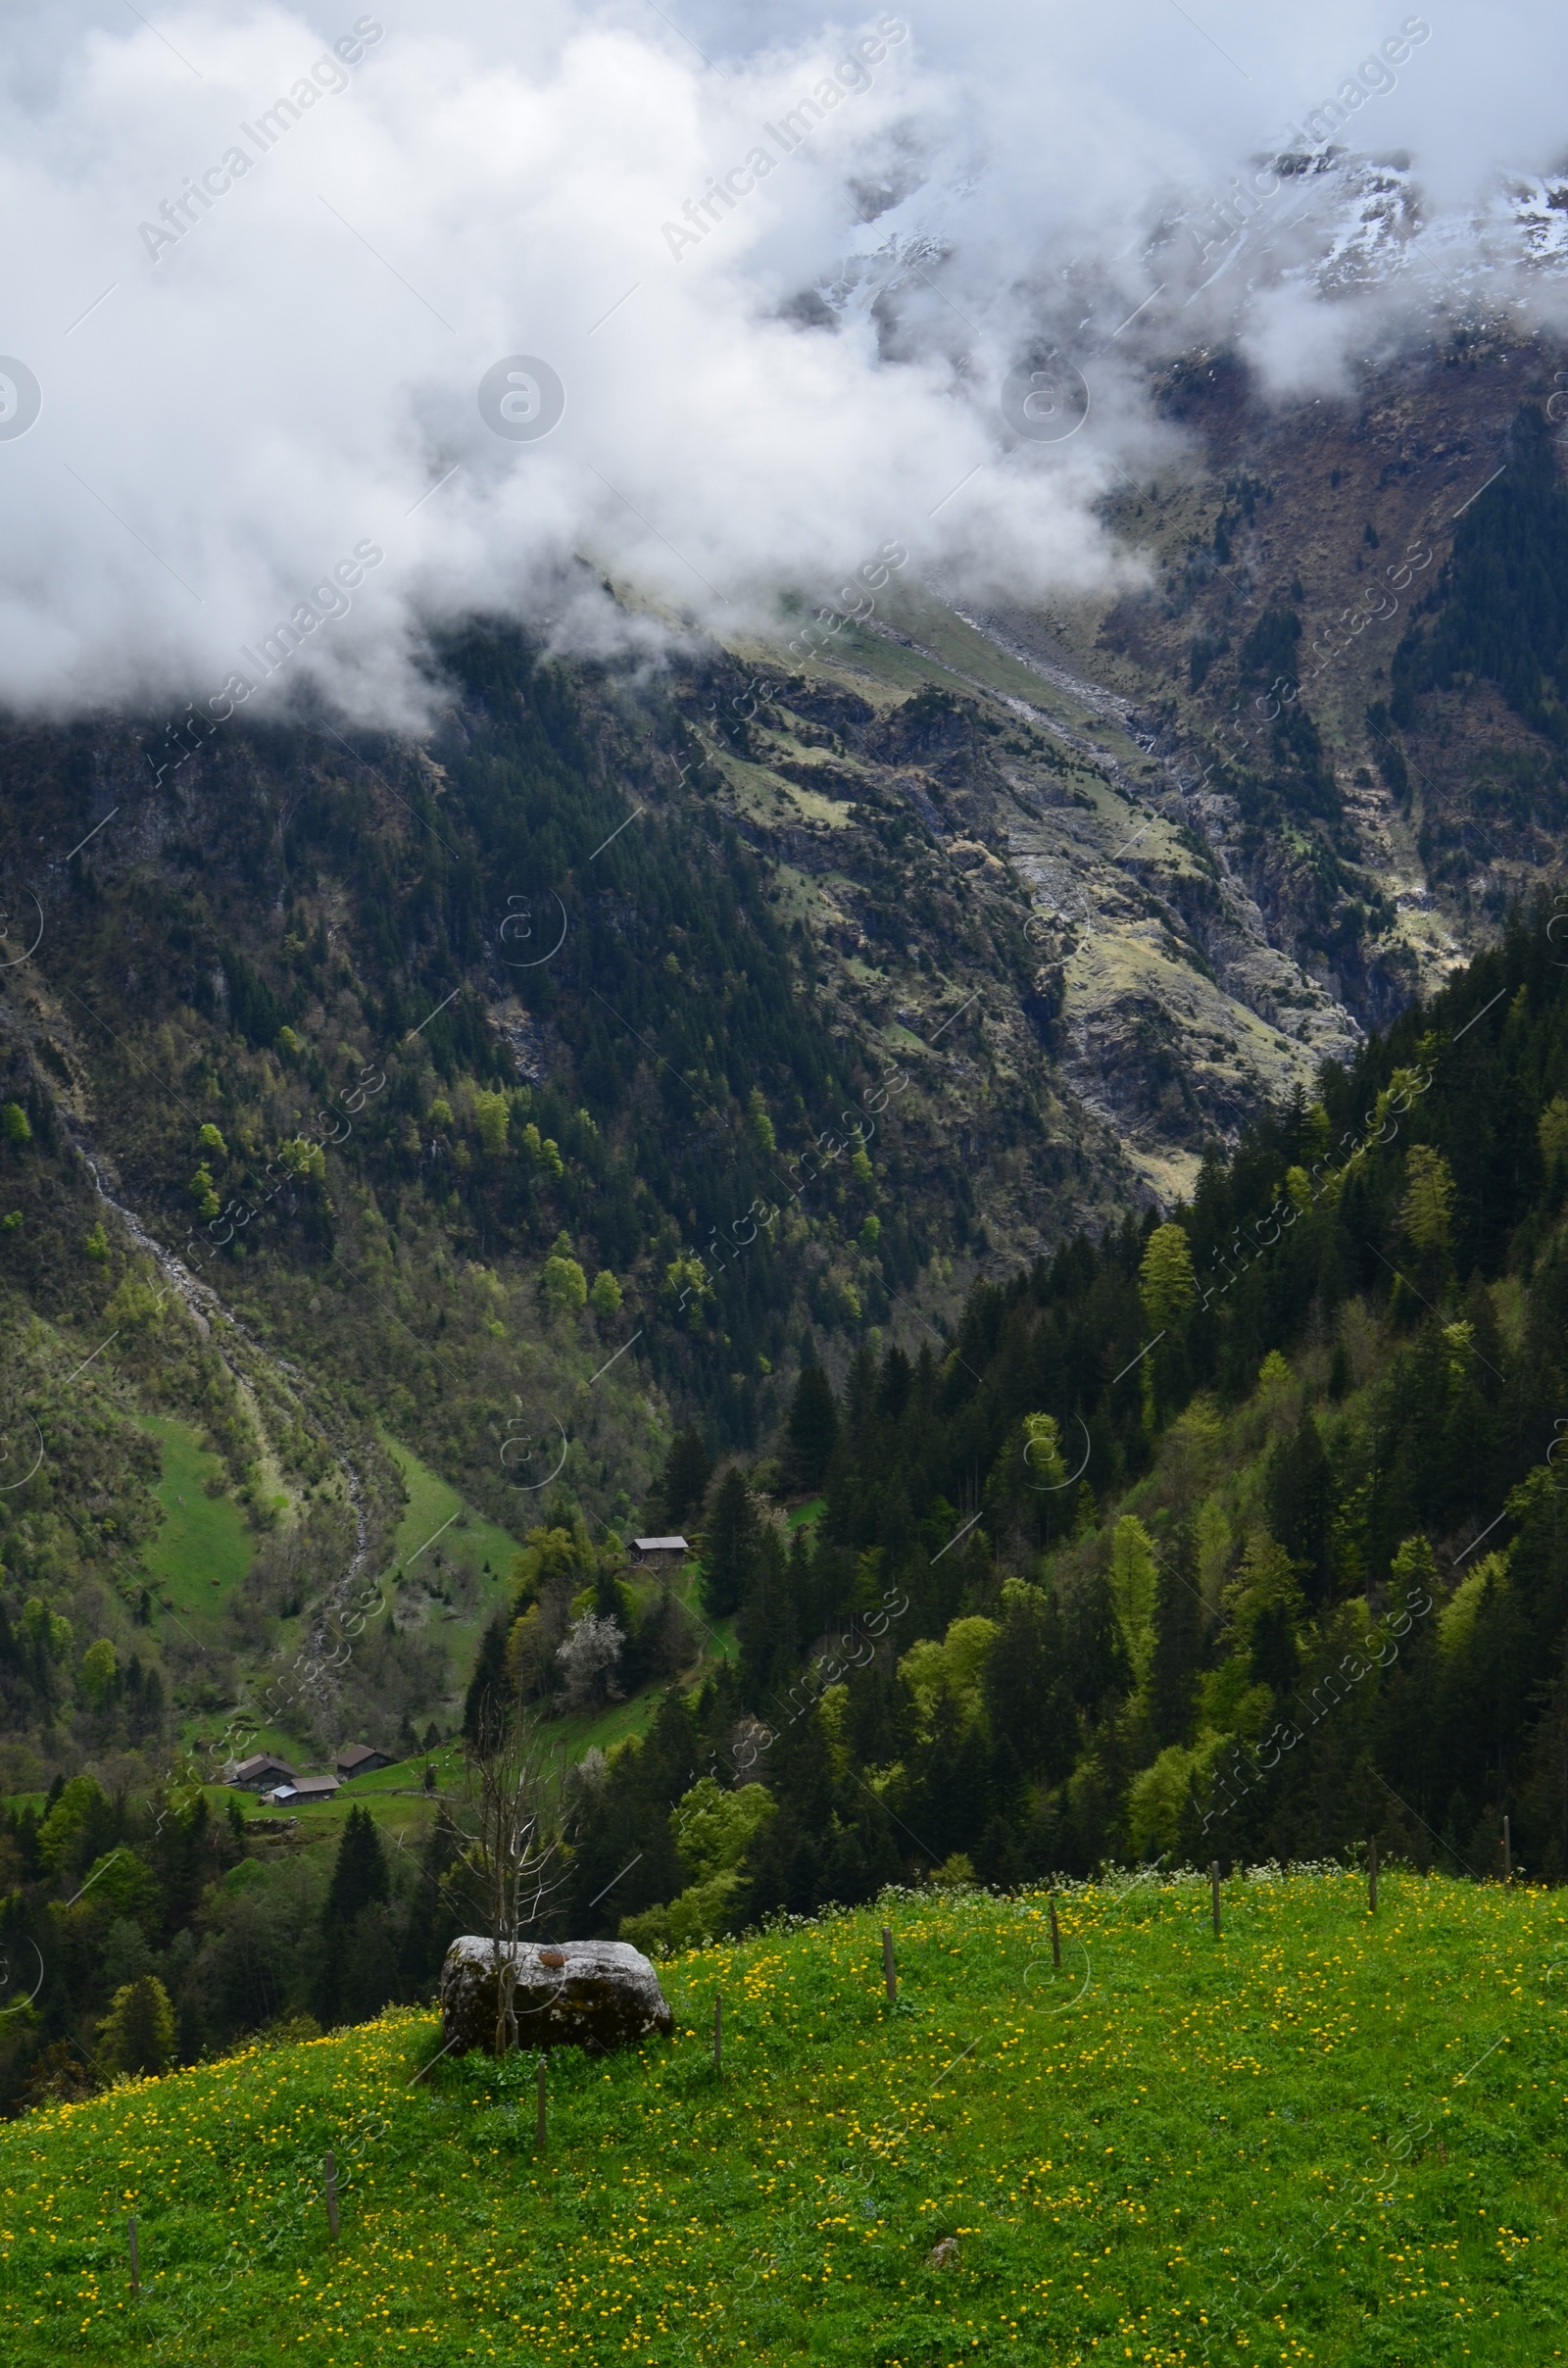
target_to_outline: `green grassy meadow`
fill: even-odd
[[[931,1892],[692,1953],[660,1969],[677,2020],[674,2040],[598,2062],[567,2050],[550,2060],[547,2148],[535,2150],[535,2058],[437,2062],[437,2018],[412,2009],[304,2045],[256,2047],[224,2061],[35,2113],[0,2131],[0,2354],[14,2363],[158,2358],[231,2368],[368,2368],[371,2362],[843,2362],[884,2368],[965,2361],[1441,2363],[1551,2361],[1568,2353],[1564,2166],[1568,1904],[1560,1894],[1386,1873],[1376,1920],[1359,1877],[1333,1870],[1231,1881],[1216,1940],[1205,1881],[1129,1879],[1060,1895],[1063,1967],[1053,1969],[1044,1897]],[[330,2146],[341,2167],[341,2240],[328,2244],[320,2159]],[[898,1939],[899,2000],[885,1998],[878,1928],[888,1920]],[[138,2218],[142,2294],[128,2294],[125,2215]],[[714,1993],[724,1996],[723,2070],[710,2061]]]
[[[155,1595],[185,1620],[207,1621],[221,1607],[229,1588],[244,1576],[255,1554],[256,1540],[239,1505],[227,1495],[208,1496],[204,1485],[211,1480],[227,1480],[221,1458],[204,1447],[193,1425],[173,1417],[145,1416],[142,1425],[159,1443],[163,1472],[152,1490],[165,1514],[161,1526],[142,1551],[141,1563]]]
[[[466,1566],[478,1584],[480,1607],[472,1616],[444,1620],[435,1631],[445,1641],[459,1641],[469,1655],[481,1628],[506,1596],[508,1574],[521,1542],[465,1503],[461,1494],[401,1443],[388,1439],[386,1444],[403,1476],[408,1499],[393,1540],[389,1567],[419,1574],[430,1567],[430,1556],[438,1547],[444,1561]]]

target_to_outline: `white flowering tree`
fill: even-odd
[[[626,1640],[624,1632],[615,1617],[587,1613],[574,1622],[555,1654],[564,1673],[566,1708],[576,1710],[620,1699],[621,1691],[614,1677]]]

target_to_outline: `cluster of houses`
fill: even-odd
[[[297,1805],[333,1797],[342,1784],[361,1775],[394,1764],[392,1756],[362,1744],[346,1746],[335,1757],[336,1774],[300,1775],[277,1755],[261,1751],[234,1765],[225,1780],[233,1788],[247,1790],[277,1805]]]

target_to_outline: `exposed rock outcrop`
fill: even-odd
[[[502,1946],[499,1967],[494,1944],[481,1936],[455,1939],[446,1955],[440,1988],[444,2040],[455,2054],[478,2048],[496,2052],[498,1972],[504,1978],[510,1970],[516,2045],[528,2048],[578,2045],[592,2052],[607,2052],[638,2043],[652,2031],[668,2037],[673,2021],[650,1959],[627,1944],[598,1940],[550,1945],[527,1943]]]

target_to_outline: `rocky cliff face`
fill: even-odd
[[[1190,1187],[1205,1141],[1231,1141],[1261,1101],[1311,1079],[1494,934],[1509,904],[1559,863],[1568,816],[1555,749],[1480,674],[1446,684],[1398,724],[1389,707],[1400,639],[1443,602],[1456,528],[1508,470],[1509,435],[1523,405],[1557,407],[1554,353],[1482,331],[1457,333],[1346,395],[1274,412],[1224,354],[1198,354],[1158,371],[1158,392],[1181,457],[1108,502],[1107,518],[1150,564],[1141,595],[1044,615],[987,610],[898,587],[885,613],[831,637],[832,661],[767,673],[767,649],[734,653],[769,688],[740,729],[737,682],[698,720],[732,810],[780,873],[846,1004],[867,1025],[926,1028],[974,992],[961,1041],[1024,1079],[1043,1102],[1053,1087],[1086,1150],[1110,1138],[1146,1192],[1165,1201]],[[1030,961],[999,966],[990,955],[1017,925]]]

